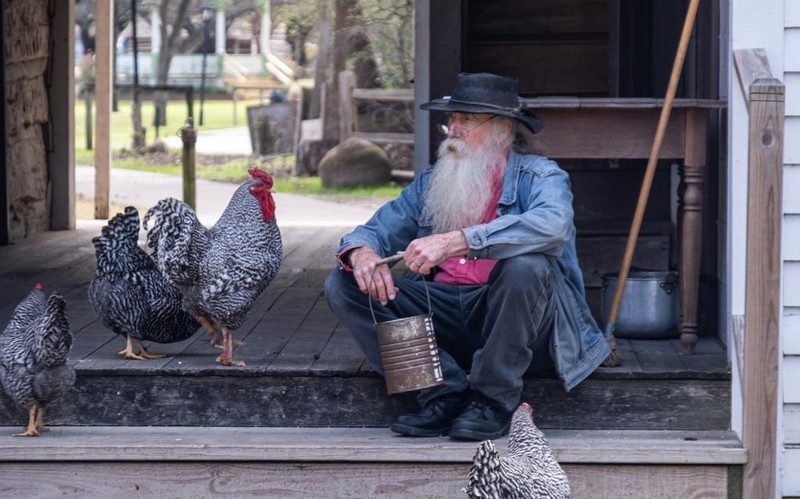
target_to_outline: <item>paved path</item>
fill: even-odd
[[[279,226],[335,226],[350,227],[364,222],[374,213],[373,209],[342,203],[331,202],[295,194],[277,192],[275,196],[276,206],[276,214]],[[182,181],[179,176],[145,172],[116,168],[111,168],[111,201],[118,204],[135,206],[142,209],[149,208],[165,197],[182,198]],[[198,217],[205,225],[212,225],[221,215],[233,193],[238,186],[235,184],[197,179],[197,209]],[[94,195],[94,168],[89,166],[76,166],[76,194],[92,199]]]

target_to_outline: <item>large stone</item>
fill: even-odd
[[[391,176],[391,161],[382,148],[364,139],[356,137],[350,137],[326,153],[319,164],[318,173],[324,187],[342,186],[351,187],[362,185],[371,185],[389,183]]]

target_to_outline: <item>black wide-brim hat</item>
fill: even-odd
[[[419,109],[481,114],[492,114],[512,118],[523,124],[531,133],[536,133],[544,127],[543,121],[532,113],[523,111],[518,93],[518,84],[517,79],[488,73],[459,73],[458,78],[458,83],[451,96],[447,96],[420,105]]]

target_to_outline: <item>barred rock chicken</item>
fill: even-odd
[[[144,219],[145,230],[150,218],[154,217],[153,228],[148,230],[147,245],[152,251],[152,256],[164,276],[182,291],[184,306],[213,337],[222,339],[223,353],[216,359],[220,364],[228,366],[244,366],[244,362],[234,361],[232,332],[242,324],[255,300],[277,274],[282,258],[282,240],[275,218],[275,205],[272,194],[273,179],[263,170],[253,168],[249,170],[251,178],[237,189],[219,220],[209,229],[200,223],[193,209],[182,202],[172,198],[163,199],[148,211]]]
[[[73,339],[65,309],[65,301],[61,295],[54,292],[46,300],[41,284],[37,285],[16,308],[8,325],[0,336],[0,383],[9,399],[21,410],[28,411],[28,425],[26,431],[14,436],[38,436],[41,431],[47,431],[43,422],[45,406],[63,395],[75,384],[75,370],[66,363]]]
[[[180,291],[164,278],[149,255],[138,244],[140,223],[138,211],[129,205],[124,212],[113,217],[103,229],[101,235],[92,239],[95,249],[97,262],[95,276],[89,287],[89,300],[106,327],[115,333],[127,338],[126,348],[118,353],[125,358],[140,360],[162,358],[166,355],[148,351],[141,341],[151,341],[159,343],[171,343],[187,339],[198,330],[199,325],[182,306],[182,297]]]
[[[570,489],[567,476],[554,457],[545,436],[533,423],[532,408],[524,402],[514,413],[509,434],[508,457],[500,457],[492,441],[486,440],[478,446],[468,478],[468,486],[464,490],[470,498],[547,499],[561,499],[570,497]]]

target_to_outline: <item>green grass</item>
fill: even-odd
[[[384,185],[360,186],[351,188],[341,187],[327,188],[323,186],[319,177],[298,177],[291,174],[294,161],[291,155],[267,158],[245,157],[215,164],[196,164],[196,177],[209,180],[239,183],[248,178],[247,170],[252,167],[258,167],[269,171],[273,176],[275,190],[279,192],[338,197],[376,197],[393,198],[398,196],[403,186],[393,183]],[[114,160],[114,167],[176,175],[180,175],[183,167],[179,164],[160,165],[148,164],[144,156],[126,156]]]
[[[205,101],[203,114],[204,120],[203,128],[198,126],[199,113],[199,101],[194,102],[194,124],[198,129],[207,130],[226,128],[234,126],[234,108],[232,100],[212,100]],[[118,112],[112,112],[111,119],[111,144],[112,150],[129,148],[131,144],[133,127],[132,120],[132,101],[118,101]],[[185,123],[188,113],[185,101],[181,100],[168,101],[166,125],[161,127],[159,133],[161,137],[176,134],[180,127]],[[75,116],[76,156],[81,157],[82,154],[93,154],[86,149],[86,106],[82,99],[76,100]],[[152,101],[142,103],[142,124],[147,130],[147,140],[149,144],[155,137],[155,129],[153,125],[154,107]],[[247,126],[246,110],[247,106],[255,105],[258,101],[239,101],[236,107],[237,126]],[[97,112],[93,105],[92,112]],[[97,137],[95,132],[92,137]]]
[[[196,161],[196,178],[230,182],[240,182],[248,178],[247,169],[254,166],[266,169],[273,175],[276,191],[283,192],[336,197],[378,197],[395,198],[400,192],[403,186],[392,183],[386,185],[349,188],[324,188],[319,177],[296,177],[291,174],[294,163],[293,155],[287,155],[265,158],[244,156],[238,159],[216,162],[197,154]],[[174,159],[171,163],[165,164],[165,155],[157,156],[129,154],[132,132],[131,101],[119,101],[119,111],[112,113],[111,124],[111,134],[112,150],[115,154],[112,167],[181,175],[180,150],[171,151],[178,154],[166,155],[166,159]],[[233,112],[233,102],[229,100],[214,100],[204,102],[204,130],[234,127]],[[76,130],[76,141],[75,158],[77,164],[93,164],[95,151],[86,149],[85,117],[86,108],[81,99],[75,108]],[[167,106],[167,125],[161,128],[160,135],[174,134],[182,126],[187,115],[185,102],[181,101],[170,101]],[[143,125],[148,128],[147,142],[151,144],[156,135],[152,127],[153,113],[153,102],[144,102],[142,110]],[[258,103],[255,101],[242,101],[237,104],[237,126],[246,126],[246,107]],[[195,121],[199,115],[199,104],[195,102]]]

